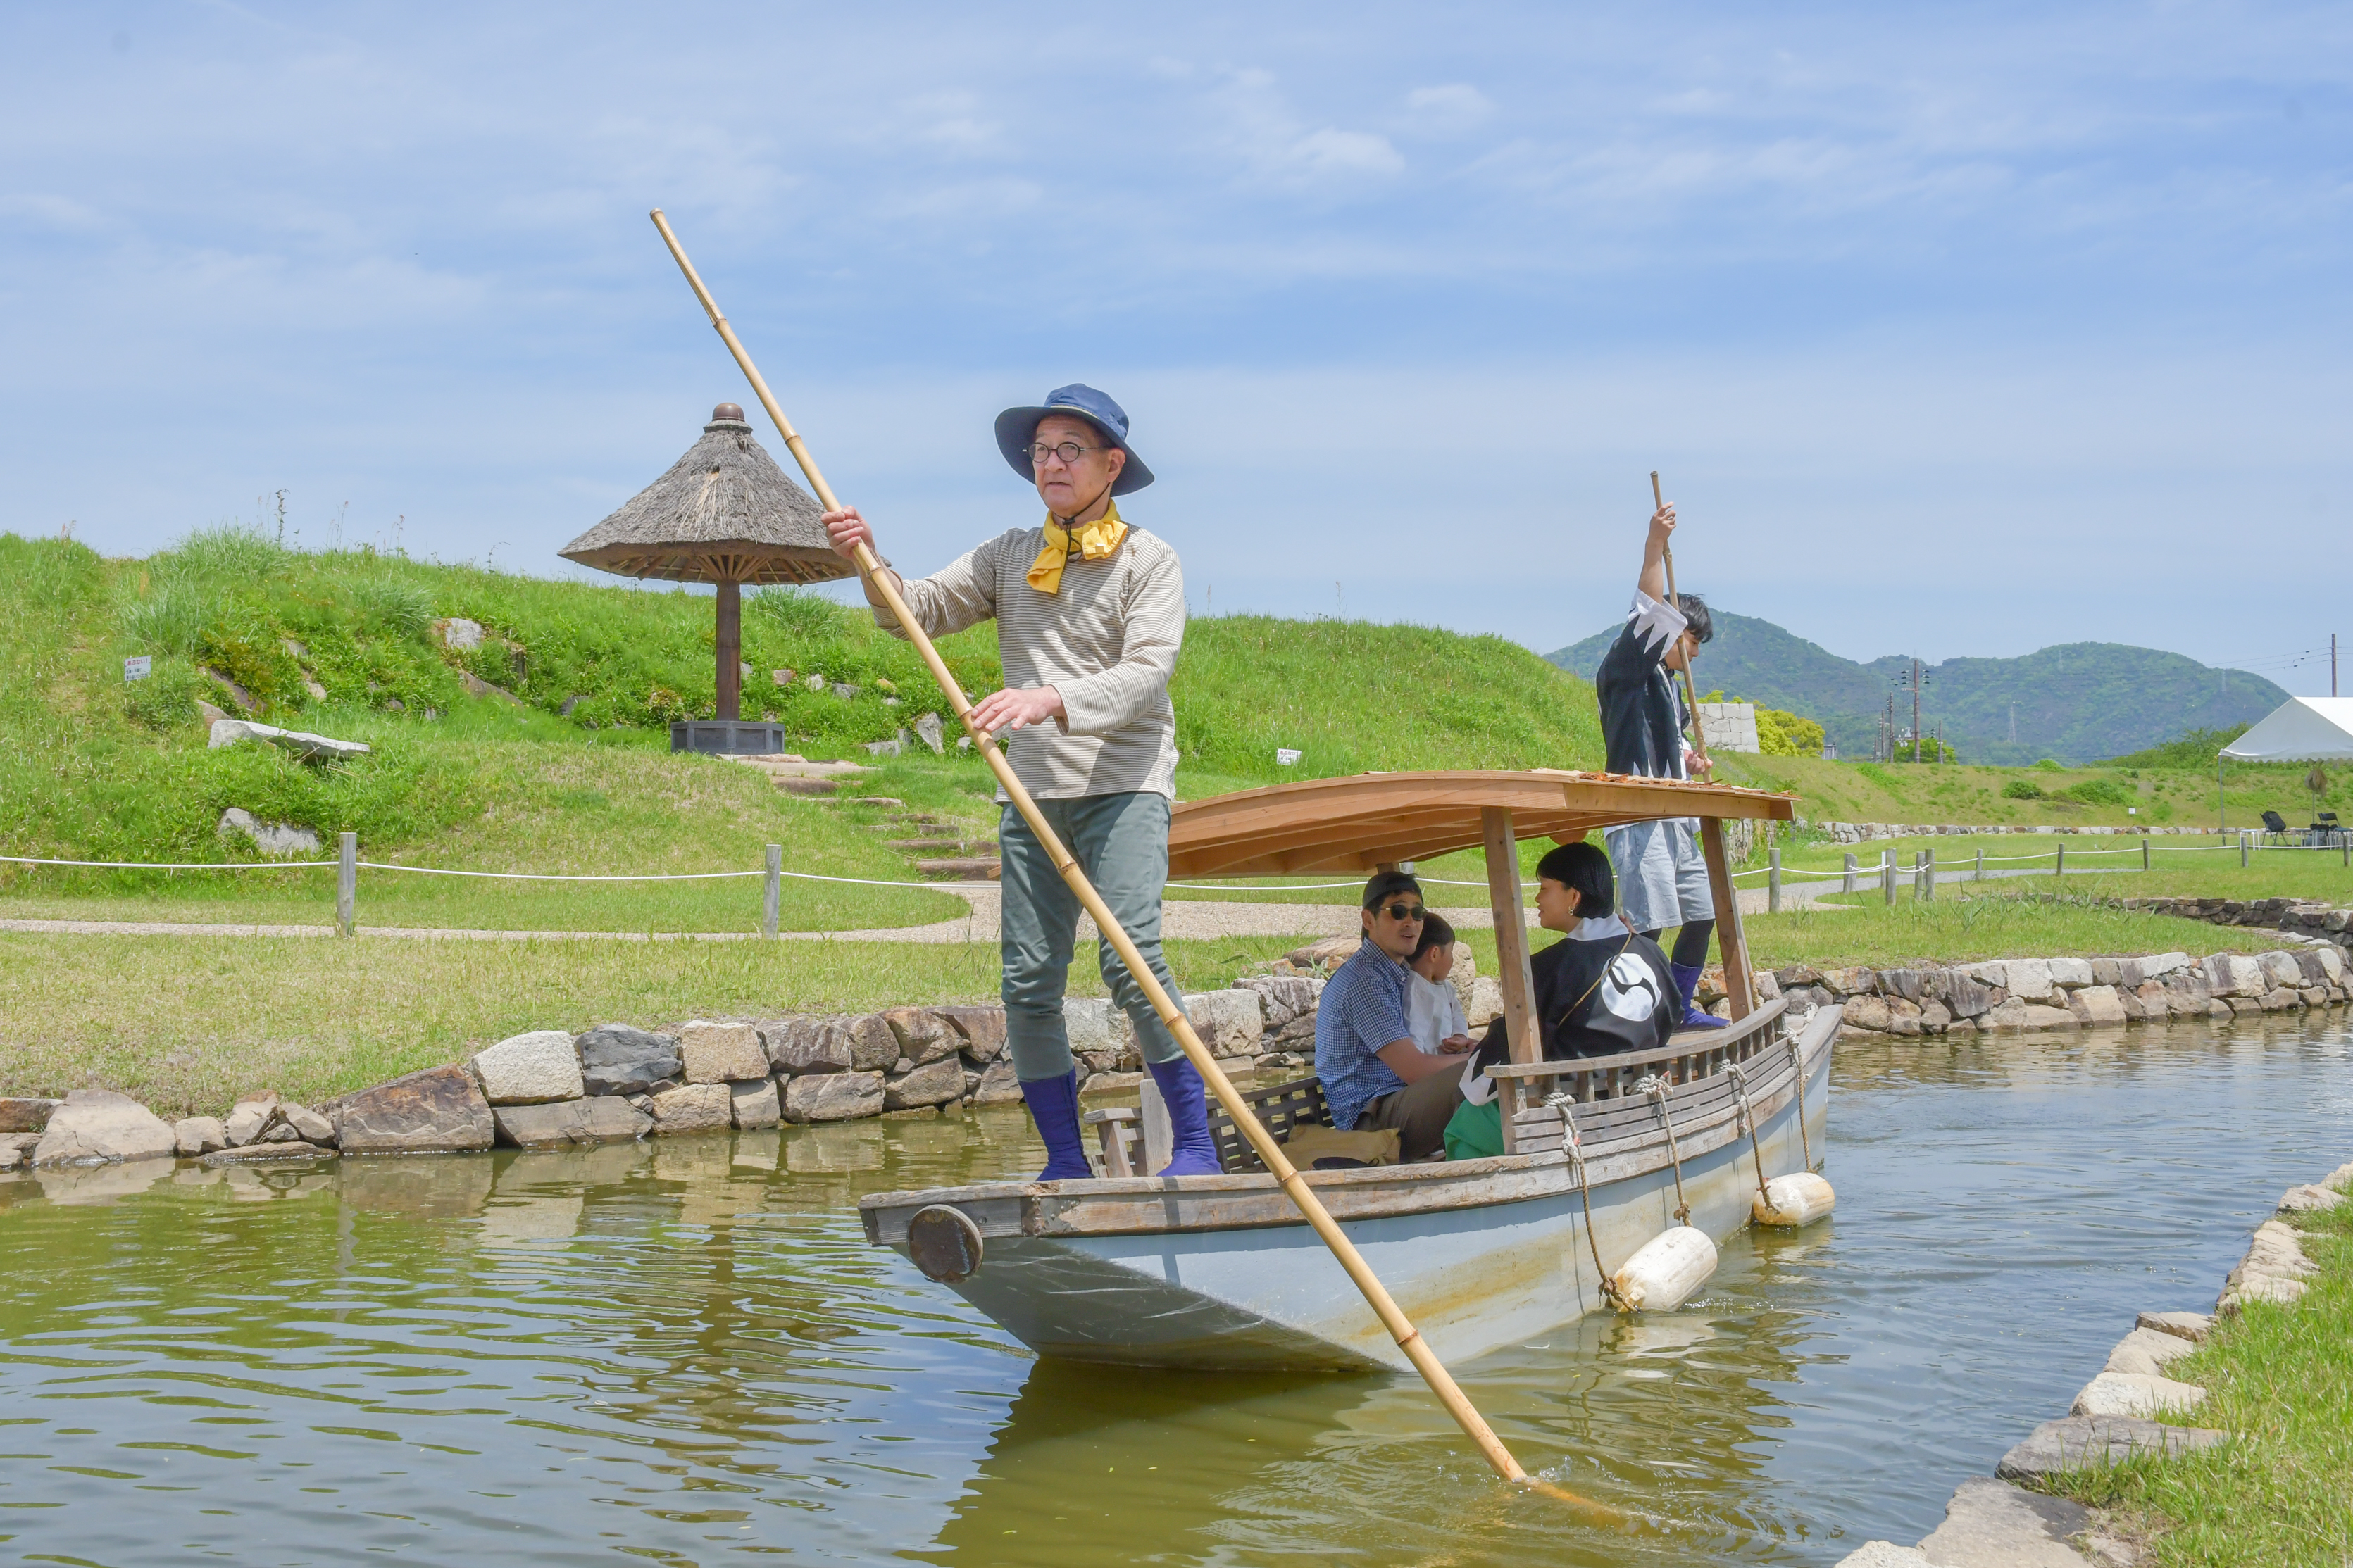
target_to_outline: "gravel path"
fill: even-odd
[[[1173,900],[1163,903],[1165,938],[1208,941],[1234,936],[1296,936],[1310,938],[1344,934],[1358,930],[1357,909],[1348,903],[1266,903]],[[847,931],[781,932],[783,940],[937,943],[993,942],[998,938],[1001,889],[995,882],[937,883],[937,889],[968,900],[969,915],[920,926]],[[147,936],[318,937],[332,935],[331,926],[0,919],[0,932]],[[757,933],[745,931],[678,932],[534,931],[361,926],[357,934],[370,938],[436,941],[759,941]],[[1786,881],[1782,893],[1784,906],[1808,905],[1841,887],[1833,878]],[[1492,930],[1492,912],[1481,906],[1434,905],[1457,929]],[[1738,891],[1743,914],[1765,913],[1767,890],[1757,886]],[[2048,870],[1988,870],[1987,879],[2052,875]],[[1971,880],[1972,870],[1939,871],[1939,885]],[[1877,891],[1876,878],[1861,878],[1857,897]],[[1093,924],[1082,917],[1079,941],[1095,940]],[[2101,874],[2101,868],[2086,868],[2066,875]],[[1908,885],[1912,872],[1899,868],[1899,882]]]

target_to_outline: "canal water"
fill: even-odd
[[[1735,1237],[1704,1296],[1681,1311],[1624,1321],[1596,1318],[1456,1370],[1516,1454],[1574,1489],[1673,1521],[1659,1534],[1619,1535],[1498,1487],[1416,1382],[1385,1377],[1203,1376],[1044,1363],[905,1263],[863,1245],[853,1205],[861,1193],[993,1177],[1035,1165],[1020,1114],[800,1129],[562,1153],[343,1163],[308,1173],[120,1170],[0,1181],[0,1563],[485,1563],[1487,1564],[1831,1563],[1871,1536],[1914,1542],[1936,1525],[1951,1489],[2067,1403],[2140,1309],[2210,1309],[2223,1275],[2282,1189],[2353,1157],[2353,1079],[2343,1023],[2270,1023],[2254,1028],[2140,1030],[2084,1037],[1838,1047],[1827,1171],[1841,1194],[1835,1218],[1803,1234]]]

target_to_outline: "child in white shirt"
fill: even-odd
[[[1449,979],[1453,963],[1455,935],[1450,924],[1433,911],[1426,915],[1419,943],[1409,963],[1408,1021],[1411,1038],[1419,1050],[1431,1054],[1460,1054],[1474,1048],[1459,994]]]

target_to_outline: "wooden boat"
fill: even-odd
[[[1779,1001],[1757,1001],[1724,847],[1725,819],[1791,820],[1791,797],[1725,786],[1538,770],[1376,774],[1286,784],[1179,805],[1171,824],[1170,863],[1177,877],[1367,871],[1483,845],[1514,1062],[1490,1069],[1504,1100],[1504,1154],[1494,1158],[1315,1172],[1306,1177],[1442,1361],[1470,1358],[1607,1306],[1600,1280],[1689,1208],[1689,1222],[1719,1239],[1744,1225],[1763,1179],[1808,1168],[1826,1130],[1835,1008],[1818,1011],[1793,1033]],[[1331,1255],[1213,1104],[1226,1174],[1006,1183],[869,1195],[860,1205],[869,1241],[902,1251],[1042,1355],[1114,1363],[1196,1368],[1403,1368],[1404,1358]],[[1663,1049],[1567,1062],[1537,1060],[1516,841],[1539,835],[1567,842],[1599,827],[1661,816],[1697,816],[1715,899],[1732,1025],[1677,1035]],[[1245,1096],[1276,1135],[1323,1116],[1320,1087],[1308,1079]],[[1126,1163],[1107,1138],[1110,1168]]]

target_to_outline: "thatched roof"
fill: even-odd
[[[855,569],[832,551],[820,521],[821,509],[759,445],[737,405],[721,404],[697,443],[658,480],[559,552],[566,558],[617,574],[679,581],[802,584],[846,577]]]

